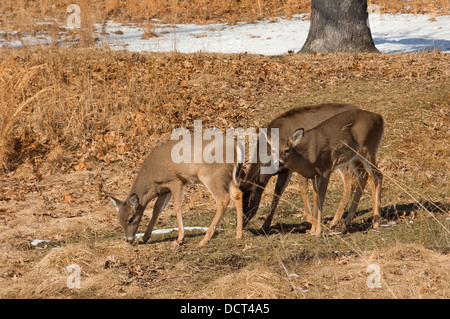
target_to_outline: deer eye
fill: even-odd
[[[128,221],[128,223],[130,226],[133,222],[133,217],[130,217]]]

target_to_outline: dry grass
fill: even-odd
[[[246,267],[242,269],[214,280],[203,287],[201,292],[194,297],[198,298],[227,299],[275,299],[291,297],[287,283],[282,275],[267,267],[256,266]]]
[[[36,50],[1,50],[0,55],[0,101],[2,154],[3,171],[0,176],[0,297],[51,298],[86,297],[211,298],[331,298],[335,297],[364,298],[449,298],[448,216],[449,190],[448,174],[449,142],[449,56],[436,51],[408,54],[350,54],[265,57],[254,55],[128,53],[103,50]],[[181,126],[192,128],[194,119],[202,119],[205,128],[213,125],[219,128],[264,126],[271,118],[291,107],[331,101],[346,102],[383,114],[387,122],[386,133],[380,148],[379,165],[385,175],[382,203],[385,223],[398,222],[395,226],[374,233],[366,228],[370,223],[370,196],[364,197],[351,233],[317,240],[303,233],[302,208],[295,183],[287,188],[269,236],[256,236],[252,229],[260,227],[271,198],[272,182],[263,198],[261,211],[245,232],[242,243],[233,239],[234,214],[227,214],[221,224],[224,229],[203,249],[196,246],[202,234],[188,233],[186,245],[174,248],[171,243],[176,234],[154,236],[148,245],[131,246],[125,243],[113,209],[107,199],[107,195],[125,196],[145,154],[169,135],[172,129]],[[207,226],[212,218],[214,201],[202,185],[187,188],[184,213],[186,226]],[[382,289],[367,289],[367,265],[374,262],[380,265],[383,274]],[[326,206],[326,216],[331,214],[340,197],[341,183],[336,177],[330,185]],[[66,266],[77,263],[81,268],[81,289],[68,289]],[[174,212],[170,204],[160,218],[157,228],[176,227]],[[430,205],[424,210],[415,201],[437,203],[439,210]],[[50,240],[36,248],[30,244],[33,239]],[[145,216],[142,228],[150,218]]]
[[[361,256],[349,252],[326,260],[320,259],[314,260],[306,264],[298,262],[290,267],[295,267],[296,273],[302,275],[297,277],[291,277],[291,285],[310,290],[304,294],[311,298],[408,298],[412,296],[416,298],[426,298],[432,296],[436,298],[448,298],[450,291],[450,286],[447,279],[450,278],[450,268],[446,264],[450,259],[448,255],[443,255],[416,245],[408,245],[400,244],[393,247],[366,252]],[[367,268],[371,263],[379,266],[381,270],[381,288],[368,288],[366,282],[369,275]]]
[[[65,24],[68,16],[66,9],[69,4],[79,4],[83,17],[83,28],[90,28],[93,23],[104,23],[107,18],[121,22],[148,23],[154,18],[166,23],[228,23],[233,24],[239,21],[251,22],[259,19],[284,16],[288,18],[295,14],[310,12],[310,0],[241,0],[237,1],[203,0],[137,0],[130,1],[120,0],[59,0],[55,1],[43,0],[38,1],[28,0],[15,1],[11,0],[4,0],[0,6],[2,28],[6,31],[16,30],[23,32],[42,28],[50,30]],[[368,4],[378,4],[382,13],[447,14],[449,9],[448,0],[395,0],[391,1],[383,0],[369,0]],[[39,21],[46,21],[48,25],[37,25]]]

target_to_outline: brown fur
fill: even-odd
[[[227,206],[231,197],[235,203],[237,211],[237,223],[236,238],[242,238],[242,194],[235,182],[234,175],[239,172],[236,168],[240,165],[237,161],[237,155],[234,147],[224,143],[224,157],[227,148],[233,147],[230,151],[234,152],[234,163],[219,163],[207,163],[203,161],[199,163],[194,163],[194,141],[191,137],[192,145],[191,163],[175,163],[172,159],[171,154],[172,148],[180,141],[169,141],[155,148],[145,160],[133,184],[127,199],[123,202],[111,196],[111,200],[118,210],[120,223],[124,229],[127,241],[133,241],[145,208],[152,199],[157,198],[152,218],[143,237],[143,242],[148,241],[158,216],[172,196],[177,218],[179,235],[176,242],[181,243],[184,238],[184,234],[182,218],[182,211],[183,189],[184,185],[194,183],[203,183],[213,195],[217,204],[217,212],[205,236],[199,244],[205,245],[211,238]],[[203,141],[202,154],[207,142]]]

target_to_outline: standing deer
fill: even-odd
[[[290,170],[297,172],[305,177],[313,180],[313,185],[317,193],[317,207],[314,213],[311,231],[317,236],[321,236],[322,228],[323,205],[330,176],[333,170],[349,166],[354,171],[359,181],[361,176],[356,169],[357,164],[364,168],[370,177],[373,201],[373,227],[378,228],[380,221],[380,204],[382,176],[376,165],[376,156],[384,131],[384,118],[377,114],[361,110],[351,110],[336,115],[313,128],[308,130],[301,128],[295,131],[289,139],[287,145],[282,151],[280,163]],[[357,207],[350,211],[346,219],[346,224],[350,223]]]
[[[155,148],[145,160],[125,201],[110,197],[118,212],[119,223],[124,228],[126,240],[132,243],[146,207],[151,200],[157,197],[152,216],[144,235],[142,239],[143,243],[147,242],[158,217],[172,196],[174,209],[177,217],[178,233],[177,243],[181,243],[184,239],[184,233],[182,217],[183,187],[187,184],[202,182],[212,194],[217,204],[217,210],[214,218],[199,245],[203,246],[211,239],[220,220],[229,203],[231,197],[235,204],[237,212],[237,219],[236,238],[241,239],[243,226],[242,193],[238,186],[238,177],[240,170],[240,165],[243,161],[244,152],[239,143],[236,147],[232,138],[224,137],[222,141],[218,141],[217,136],[213,142],[221,142],[219,150],[223,150],[223,156],[233,154],[234,162],[229,163],[222,159],[217,159],[218,154],[211,152],[211,144],[205,144],[200,147],[195,147],[194,142],[195,138],[190,138],[189,146],[191,150],[188,163],[173,160],[173,151],[179,141],[171,140]]]
[[[282,114],[270,122],[267,126],[268,130],[275,128],[279,129],[279,152],[286,146],[289,138],[296,129],[302,127],[307,130],[312,128],[335,115],[346,111],[358,109],[355,105],[330,103],[317,105],[294,108]],[[260,170],[263,165],[259,159],[256,163],[251,163],[245,177],[241,182],[241,188],[243,195],[244,227],[251,220],[258,210],[262,194],[271,177],[276,174],[261,174]],[[269,213],[262,227],[262,231],[267,231],[270,227],[275,211],[280,199],[292,176],[292,171],[285,167],[281,167],[277,173],[277,180]],[[333,221],[333,225],[339,221],[338,216],[342,216],[346,204],[350,199],[352,192],[352,185],[353,173],[349,170],[344,169],[341,175],[343,176],[345,192]],[[298,174],[298,181],[305,208],[306,220],[311,223],[312,219],[311,210],[307,194],[308,179]],[[358,204],[362,191],[358,187],[353,200],[352,207]],[[313,196],[314,208],[316,204],[316,195],[314,191]]]

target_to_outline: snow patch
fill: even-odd
[[[254,23],[239,23],[233,26],[226,24],[213,24],[207,25],[185,24],[170,25],[152,21],[154,28],[150,30],[158,36],[148,38],[144,35],[145,29],[134,24],[122,24],[108,20],[104,25],[96,24],[94,37],[99,38],[98,46],[107,46],[116,50],[163,52],[176,51],[182,53],[205,52],[228,53],[248,53],[268,55],[275,55],[286,54],[290,51],[296,52],[300,50],[306,40],[309,31],[310,21],[306,20],[306,15],[301,14],[289,19],[280,18],[261,21]],[[450,15],[437,16],[401,14],[370,14],[369,23],[375,45],[383,53],[404,53],[438,49],[450,54]],[[5,32],[0,29],[0,47],[7,47],[18,48],[34,45],[48,45],[52,40],[48,34],[40,34],[34,35],[26,34],[17,39],[6,41]]]
[[[166,234],[174,231],[178,231],[178,228],[176,227],[172,228],[162,229],[153,230],[152,232],[152,236],[154,234]],[[184,227],[185,232],[186,231],[199,230],[205,232],[208,230],[208,227],[192,226],[194,227]],[[136,236],[136,238],[140,238],[144,236],[144,233],[137,233]],[[220,228],[217,228],[216,231],[221,231],[224,229]]]

